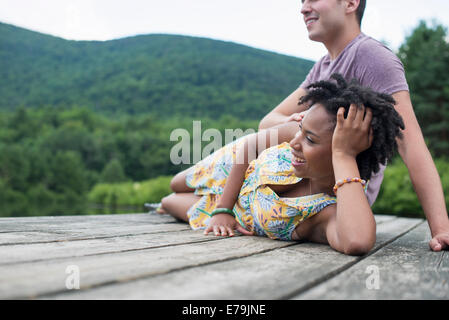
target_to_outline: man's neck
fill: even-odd
[[[346,28],[347,32],[340,33],[338,37],[333,37],[329,40],[324,42],[323,43],[327,49],[331,60],[335,60],[339,55],[351,41],[355,39],[361,32],[360,28]]]

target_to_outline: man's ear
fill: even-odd
[[[346,13],[351,13],[355,12],[358,8],[360,4],[360,0],[345,0],[346,4]]]

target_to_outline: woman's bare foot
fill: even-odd
[[[162,209],[162,205],[160,206],[157,208],[156,207],[156,211],[155,209],[156,213],[161,214],[167,214],[167,213],[164,209],[163,207]]]
[[[168,212],[163,208],[161,203],[146,203],[145,202],[144,207],[148,209],[150,213],[151,212],[154,211],[159,214],[167,214]]]

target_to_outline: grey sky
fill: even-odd
[[[0,0],[0,21],[33,30],[69,39],[82,40],[106,40],[139,34],[162,33],[191,35],[236,42],[254,47],[300,57],[316,60],[326,53],[324,46],[309,40],[300,14],[301,0],[137,0],[118,1],[110,0]],[[449,1],[445,0],[368,0],[362,31],[376,39],[386,41],[395,51],[421,18],[430,21],[433,18],[449,27]]]

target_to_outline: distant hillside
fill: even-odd
[[[71,41],[0,23],[0,109],[14,109],[20,106],[30,107],[53,106],[59,107],[72,106],[84,106],[103,113],[118,113],[137,114],[151,112],[158,115],[215,116],[228,112],[235,116],[247,119],[260,118],[275,106],[301,83],[314,62],[265,51],[233,43],[202,38],[172,35],[144,35],[108,41]]]

